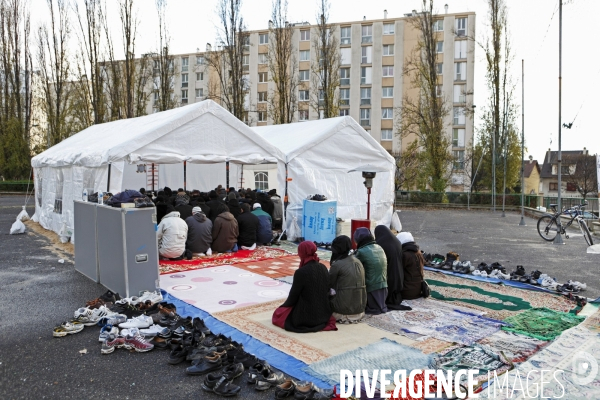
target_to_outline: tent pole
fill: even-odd
[[[184,192],[187,188],[186,187],[187,169],[186,160],[185,162],[184,160],[183,165],[184,181]]]
[[[287,208],[289,203],[288,200],[288,165],[286,162],[285,167],[285,183],[284,202],[284,217],[287,221]]]
[[[367,220],[370,220],[370,204],[371,188],[367,188],[368,201],[367,202]]]
[[[229,183],[229,161],[226,161],[226,190],[228,190],[230,186]]]
[[[152,190],[153,194],[155,190],[155,165],[156,164],[152,163]]]
[[[243,172],[243,168],[244,164],[242,164],[241,167],[240,184],[239,188],[242,189],[244,186]]]
[[[109,162],[108,166],[108,170],[107,187],[107,192],[110,192],[110,187],[111,171],[111,165]]]

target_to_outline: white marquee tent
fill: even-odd
[[[161,186],[171,185],[175,188],[183,186],[183,162],[186,161],[188,187],[203,188],[213,188],[217,185],[203,186],[202,179],[214,175],[214,167],[199,164],[217,164],[222,174],[220,183],[224,183],[225,170],[224,163],[228,161],[232,164],[250,164],[277,163],[283,160],[282,153],[223,108],[212,101],[208,100],[171,110],[137,118],[121,120],[92,126],[61,142],[32,159],[35,178],[36,212],[33,218],[45,228],[60,233],[61,229],[73,229],[73,200],[81,198],[84,188],[95,192],[101,190],[116,193],[127,188],[137,188],[145,186],[146,174],[136,174],[136,163],[156,163],[165,168],[159,169]]]
[[[360,172],[347,173],[354,168],[368,164],[382,169],[386,172],[378,172],[374,181],[371,197],[371,219],[380,224],[390,225],[392,219],[394,199],[395,160],[382,146],[351,117],[342,117],[280,125],[275,125],[251,128],[258,134],[284,153],[284,162],[278,164],[278,179],[281,190],[285,189],[287,164],[288,189],[287,227],[296,217],[300,226],[303,200],[310,194],[320,194],[338,202],[337,214],[338,218],[347,219],[355,218],[364,219],[367,213],[367,193]]]

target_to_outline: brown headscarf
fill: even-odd
[[[319,261],[319,258],[316,253],[317,249],[316,245],[310,241],[303,241],[298,247],[298,254],[300,258],[300,263],[299,268],[311,261]]]

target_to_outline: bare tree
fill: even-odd
[[[73,133],[69,126],[69,115],[70,95],[74,87],[69,82],[71,75],[71,67],[69,58],[68,47],[71,31],[68,6],[65,0],[47,0],[49,15],[49,25],[43,25],[39,28],[37,39],[38,48],[37,57],[40,74],[43,98],[42,104],[47,123],[48,147],[61,141]]]
[[[283,124],[293,122],[294,115],[297,109],[297,96],[296,92],[299,84],[297,73],[297,63],[296,52],[292,41],[293,29],[292,25],[288,22],[287,9],[287,0],[274,0],[273,4],[269,39],[268,52],[269,71],[271,75],[271,80],[275,87],[268,96],[269,112],[270,117],[274,124]]]
[[[412,89],[417,89],[417,93],[404,96],[401,107],[396,119],[396,129],[403,138],[417,137],[419,145],[427,156],[423,169],[428,178],[428,185],[434,192],[444,192],[449,183],[452,166],[454,160],[449,151],[450,142],[447,134],[444,120],[449,113],[449,107],[445,98],[437,93],[438,79],[436,67],[438,62],[436,47],[437,36],[433,31],[433,19],[434,5],[433,0],[423,0],[421,12],[411,17],[409,22],[419,33],[418,42],[404,64],[404,75],[409,77]]]
[[[313,47],[316,54],[316,62],[311,63],[311,85],[313,89],[310,91],[311,103],[311,107],[325,118],[339,117],[340,99],[339,95],[340,77],[339,71],[341,63],[341,55],[339,51],[339,42],[335,33],[335,25],[329,24],[329,11],[330,7],[329,0],[320,0],[317,18],[317,24],[314,30]]]
[[[155,107],[160,111],[168,110],[177,107],[178,99],[174,92],[174,83],[176,71],[175,59],[171,53],[170,44],[170,38],[166,18],[166,12],[167,0],[156,0],[156,4],[159,20],[159,50],[154,56],[153,64],[154,74],[154,88],[156,95]]]
[[[598,194],[598,189],[597,170],[598,168],[595,155],[580,154],[581,155],[571,155],[563,156],[563,165],[568,165],[570,168],[565,168],[566,172],[565,177],[567,184],[574,185],[583,198],[586,199],[591,194]]]
[[[396,164],[395,187],[395,191],[402,189],[407,190],[420,189],[424,189],[424,179],[422,166],[426,162],[425,157],[425,153],[420,149],[418,140],[414,140],[400,153],[395,156]]]
[[[211,48],[206,54],[205,58],[208,69],[212,72],[211,76],[212,80],[209,84],[207,97],[218,101],[236,117],[241,120],[245,119],[248,106],[246,99],[249,92],[249,82],[243,64],[244,50],[249,48],[249,35],[246,29],[241,12],[242,0],[219,0],[217,7],[217,14],[219,25],[217,33],[218,44],[216,49]]]

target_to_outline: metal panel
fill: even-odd
[[[123,242],[124,238],[122,226],[122,222],[121,209],[97,205],[97,238],[100,282],[109,289],[122,295],[127,296],[125,277],[125,262]]]
[[[125,237],[126,265],[125,269],[128,293],[128,296],[136,295],[143,290],[155,290],[157,285],[159,276],[157,240],[153,215],[155,212],[155,208],[141,208],[137,209],[124,209],[125,213],[123,215]]]
[[[77,232],[77,239],[74,245],[75,255],[75,269],[87,277],[99,283],[99,268],[96,241],[97,237],[96,228],[96,203],[86,202],[74,200],[74,231]]]

